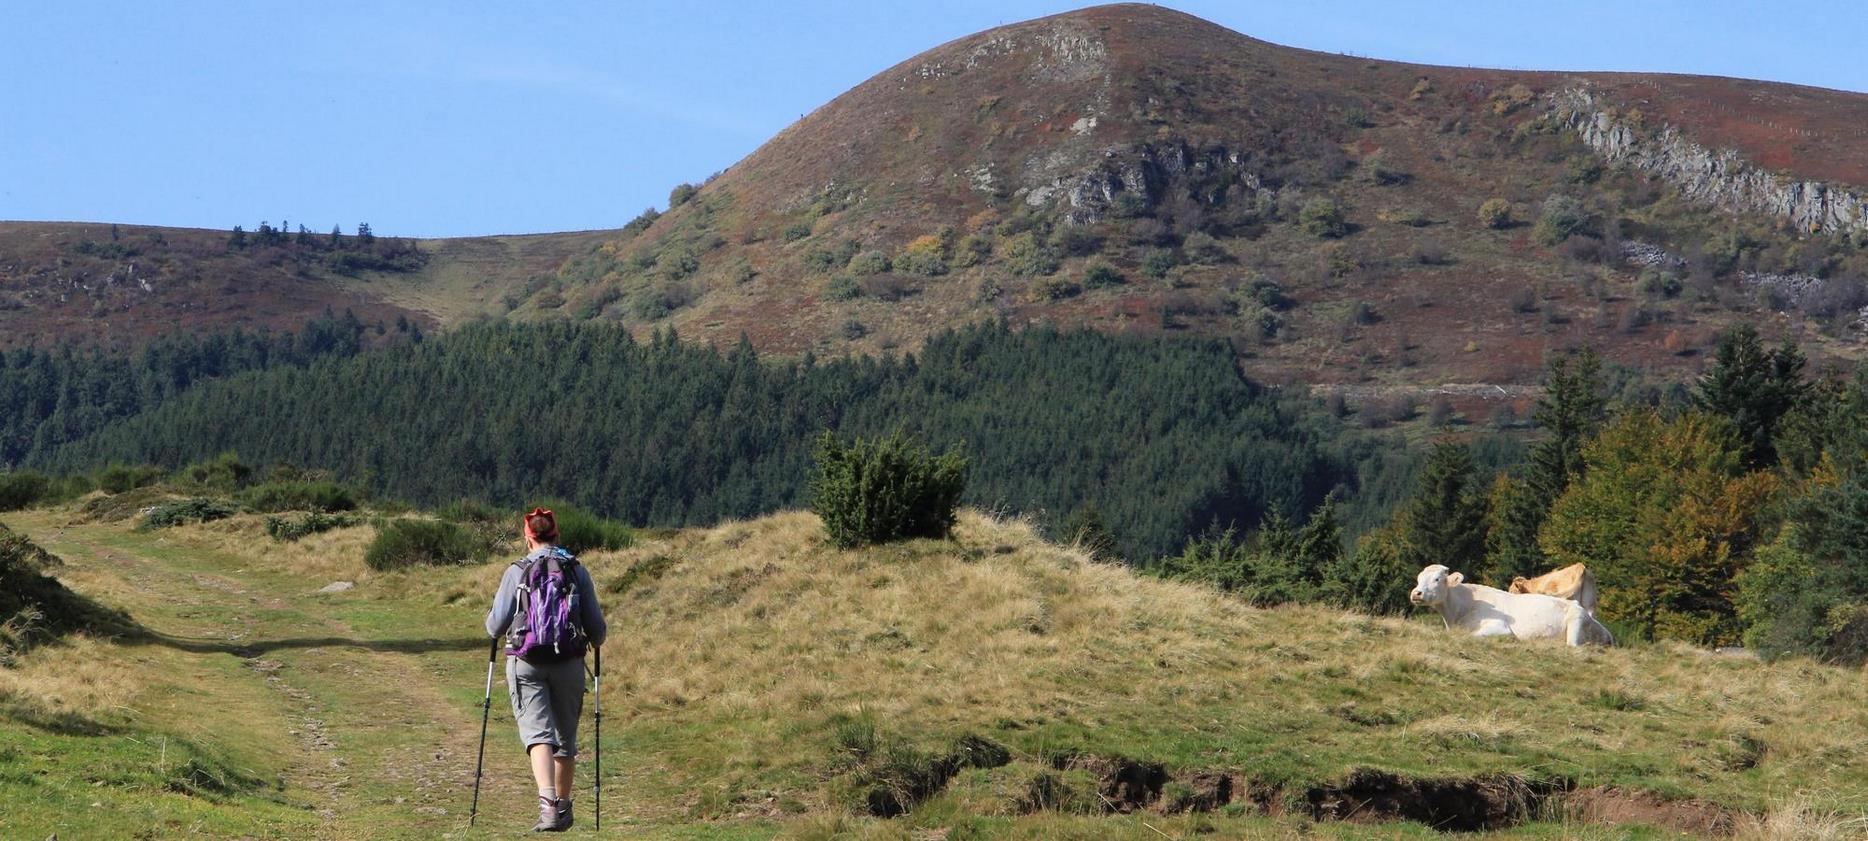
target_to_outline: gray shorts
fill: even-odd
[[[534,664],[515,657],[508,657],[506,671],[508,690],[519,735],[526,750],[537,744],[551,744],[557,757],[575,757],[577,753],[576,736],[583,703],[585,677],[582,658],[546,664]]]

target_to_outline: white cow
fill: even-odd
[[[1613,637],[1607,629],[1576,602],[1547,595],[1510,593],[1487,586],[1463,583],[1463,575],[1436,563],[1422,570],[1410,595],[1412,604],[1432,607],[1441,614],[1447,627],[1468,630],[1475,636],[1513,636],[1520,639],[1563,638],[1570,645],[1598,644],[1613,645]]]

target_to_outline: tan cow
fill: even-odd
[[[1575,601],[1593,617],[1598,603],[1598,594],[1595,580],[1584,563],[1577,563],[1530,579],[1515,577],[1508,588],[1508,592],[1542,594]]]

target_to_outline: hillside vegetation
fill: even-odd
[[[500,297],[520,289],[533,275],[549,275],[565,260],[601,239],[586,233],[431,240],[288,231],[264,223],[254,230],[210,230],[88,223],[0,222],[0,350],[70,344],[130,351],[180,332],[299,331],[306,322],[347,310],[379,334],[451,327],[475,318],[502,313]]]
[[[1189,332],[1229,338],[1253,375],[1272,383],[1532,383],[1548,352],[1591,342],[1612,360],[1674,374],[1695,369],[1720,328],[1765,312],[1791,315],[1771,331],[1797,335],[1820,357],[1859,358],[1859,308],[1868,302],[1867,213],[1859,168],[1831,162],[1858,157],[1866,96],[1729,80],[1619,74],[1521,73],[1414,65],[1281,48],[1162,7],[1126,4],[1092,8],[981,32],[914,56],[830,101],[715,178],[674,188],[664,211],[649,210],[603,244],[532,287],[516,312],[677,326],[689,337],[728,343],[744,332],[762,350],[913,347],[956,321],[996,318],[1131,333]]]
[[[208,231],[77,224],[0,223],[0,344],[72,340],[131,346],[170,328],[291,327],[325,310],[352,309],[369,324],[451,328],[481,318],[618,322],[642,337],[672,325],[686,338],[727,346],[744,335],[763,353],[914,349],[946,329],[983,320],[1225,338],[1256,380],[1340,387],[1353,404],[1454,383],[1469,417],[1523,401],[1508,387],[1534,384],[1547,354],[1593,344],[1608,360],[1673,378],[1700,368],[1718,333],[1739,321],[1766,321],[1767,335],[1796,337],[1816,361],[1857,361],[1868,300],[1868,178],[1860,126],[1868,116],[1868,95],[1761,82],[1654,74],[1516,72],[1417,65],[1278,47],[1162,7],[1122,3],[1000,27],[928,49],[833,99],[714,177],[672,186],[666,205],[598,232],[414,241],[284,231]]]
[[[1306,513],[1331,491],[1348,496],[1347,519],[1366,528],[1403,492],[1409,464],[1394,442],[1362,434],[1307,401],[1267,390],[1240,375],[1226,344],[982,326],[938,336],[915,356],[800,361],[763,359],[747,344],[724,353],[681,343],[669,332],[641,344],[611,325],[475,325],[435,339],[305,364],[284,360],[266,370],[217,380],[86,423],[69,436],[47,423],[36,434],[25,463],[74,474],[115,463],[154,464],[173,470],[232,451],[251,464],[290,463],[323,469],[382,494],[434,506],[467,496],[488,503],[558,495],[604,514],[647,525],[701,524],[802,506],[813,439],[827,428],[845,435],[878,435],[900,430],[944,448],[959,445],[977,466],[966,499],[972,504],[1032,513],[1052,529],[1087,504],[1099,508],[1123,553],[1139,560],[1178,550],[1187,536],[1214,524],[1251,526],[1272,508]],[[9,378],[0,400],[53,410],[63,399],[119,366],[76,367],[65,376]]]
[[[1430,623],[1303,607],[1256,610],[1204,587],[1151,580],[1039,539],[1029,525],[963,511],[953,537],[847,551],[831,549],[815,516],[789,513],[707,529],[644,535],[628,550],[587,554],[613,627],[605,653],[605,828],[621,837],[1026,837],[1293,836],[1431,836],[1428,827],[1508,829],[1530,837],[1627,837],[1629,822],[1698,834],[1840,838],[1863,821],[1864,673],[1794,661],[1769,665],[1672,644],[1601,651],[1458,637]],[[250,515],[144,534],[58,509],[8,515],[9,523],[65,557],[68,585],[129,612],[151,633],[148,641],[86,638],[32,652],[0,675],[0,822],[31,837],[191,830],[217,837],[431,837],[463,831],[484,657],[477,626],[498,573],[496,564],[374,572],[360,561],[370,529],[351,527],[275,545]],[[523,818],[529,784],[508,744],[510,722],[496,697],[481,834],[497,837]],[[1416,821],[1358,830],[1311,820]],[[332,579],[357,582],[345,592],[313,593]]]

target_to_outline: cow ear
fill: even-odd
[[[1457,572],[1452,572],[1447,579],[1447,583],[1451,586],[1455,586],[1461,584],[1463,581],[1463,573]]]

